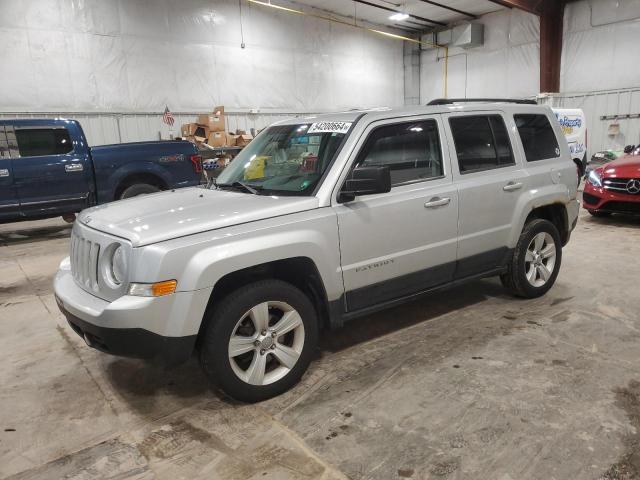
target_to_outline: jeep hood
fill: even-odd
[[[127,239],[136,247],[159,242],[179,237],[298,212],[318,208],[319,202],[316,197],[276,196],[259,195],[225,190],[214,190],[192,187],[146,195],[91,208],[83,211],[78,217],[78,221],[94,229]]]

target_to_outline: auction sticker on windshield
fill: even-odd
[[[351,122],[316,122],[311,125],[306,133],[343,133],[341,134],[347,133],[352,124]]]

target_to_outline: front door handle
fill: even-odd
[[[505,191],[514,191],[519,189],[523,187],[523,183],[519,182],[510,182],[502,188]]]
[[[447,197],[439,198],[441,197],[434,197],[424,204],[425,209],[426,208],[434,208],[442,206],[444,206],[450,203],[451,199]]]
[[[69,164],[65,165],[65,170],[66,172],[70,172],[83,171],[83,165],[79,163],[71,163],[73,164]]]
[[[0,177],[9,177],[10,175],[10,173],[8,169],[0,169]]]

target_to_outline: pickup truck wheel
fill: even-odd
[[[254,402],[267,399],[286,391],[298,382],[308,367],[317,344],[317,322],[315,310],[310,300],[302,291],[290,284],[279,280],[265,280],[248,285],[223,298],[212,313],[202,337],[199,351],[201,364],[209,379],[231,397],[241,401]]]
[[[526,224],[522,232],[507,268],[507,272],[500,277],[504,286],[517,296],[527,298],[536,298],[546,293],[554,284],[560,269],[562,252],[562,245],[559,233],[554,224],[547,220],[537,219]]]
[[[154,193],[160,191],[158,187],[153,185],[141,183],[132,185],[124,189],[120,196],[120,199],[124,199],[134,197],[140,195]]]

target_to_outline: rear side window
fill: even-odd
[[[500,115],[479,115],[477,116],[469,116],[453,117],[449,119],[455,145],[461,174],[466,173],[491,169],[512,165],[515,163],[506,127],[504,121]]]
[[[21,157],[56,155],[69,153],[74,149],[67,130],[63,128],[50,129],[50,128],[36,129],[15,129],[19,151]]]
[[[534,161],[560,157],[560,151],[554,131],[546,115],[536,114],[521,114],[513,116],[514,118],[524,150],[527,161]]]
[[[356,161],[356,165],[363,166],[389,166],[391,181],[392,186],[433,178],[442,177],[444,173],[437,122],[433,119],[378,127],[374,129],[367,139]]]

